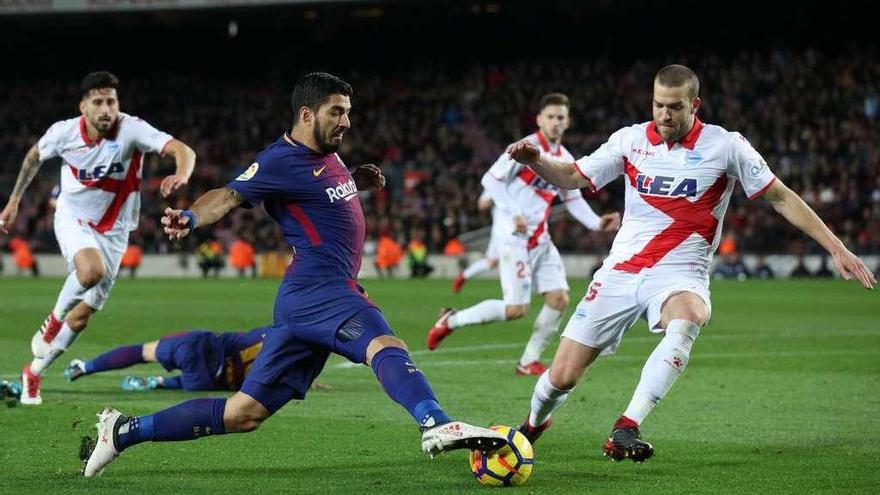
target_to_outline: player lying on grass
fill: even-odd
[[[168,335],[158,340],[141,344],[118,347],[87,361],[74,359],[65,371],[65,377],[72,382],[85,376],[112,370],[123,369],[140,364],[158,362],[168,371],[180,370],[181,374],[167,377],[153,376],[145,378],[129,376],[123,380],[122,389],[136,391],[151,389],[181,389],[191,391],[218,390],[238,390],[262,347],[264,336],[271,327],[259,327],[246,332],[215,333],[205,330],[196,330]]]
[[[426,377],[413,362],[403,341],[395,336],[381,311],[366,295],[357,280],[365,236],[365,220],[357,191],[384,186],[384,177],[375,165],[363,165],[350,171],[336,153],[349,127],[351,85],[327,73],[312,73],[297,81],[291,100],[294,118],[292,127],[256,157],[254,163],[235,180],[198,198],[189,210],[166,210],[161,222],[172,241],[190,234],[194,228],[215,223],[237,206],[249,207],[261,204],[278,225],[295,254],[276,296],[273,326],[240,389],[230,398],[201,398],[184,402],[153,414],[129,417],[110,407],[99,414],[97,442],[80,450],[86,476],[96,476],[125,449],[145,442],[194,440],[203,436],[251,432],[291,400],[302,400],[332,352],[370,367],[387,395],[409,412],[422,433],[422,451],[432,456],[454,449],[494,450],[506,444],[506,438],[495,431],[453,420],[440,405]]]

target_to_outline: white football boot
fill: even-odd
[[[24,405],[42,405],[42,399],[40,393],[41,376],[31,372],[30,368],[30,364],[27,364],[22,371],[21,378],[22,386],[22,390],[20,399],[20,403]]]
[[[56,319],[51,311],[41,326],[33,336],[31,344],[33,356],[36,358],[42,358],[49,354],[51,341],[56,337],[62,326],[62,322]]]
[[[80,459],[86,462],[82,473],[86,478],[100,475],[106,466],[120,454],[115,445],[115,428],[119,418],[126,418],[118,410],[107,408],[97,415],[99,421],[96,425],[97,431],[97,437],[92,443],[91,438],[86,437],[83,441],[88,441],[87,445],[81,445]]]
[[[458,449],[480,450],[486,452],[496,450],[507,444],[507,440],[505,436],[491,429],[473,426],[459,421],[453,421],[425,430],[422,437],[422,450],[432,458],[439,454]]]

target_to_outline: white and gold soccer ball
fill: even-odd
[[[508,442],[506,446],[488,454],[476,450],[472,451],[469,459],[471,471],[480,484],[490,486],[520,486],[528,480],[533,470],[534,464],[534,455],[532,446],[526,437],[515,428],[502,425],[490,427],[507,437]]]

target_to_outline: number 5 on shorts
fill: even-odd
[[[601,282],[593,281],[588,289],[587,294],[583,299],[588,302],[593,301],[597,297],[598,293],[598,289],[602,286]]]

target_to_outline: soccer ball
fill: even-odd
[[[500,425],[491,427],[491,429],[507,436],[508,444],[497,451],[486,454],[478,450],[472,451],[469,459],[471,471],[480,484],[490,486],[517,486],[526,482],[532,473],[534,462],[534,455],[532,446],[526,437],[516,429],[508,426]]]

